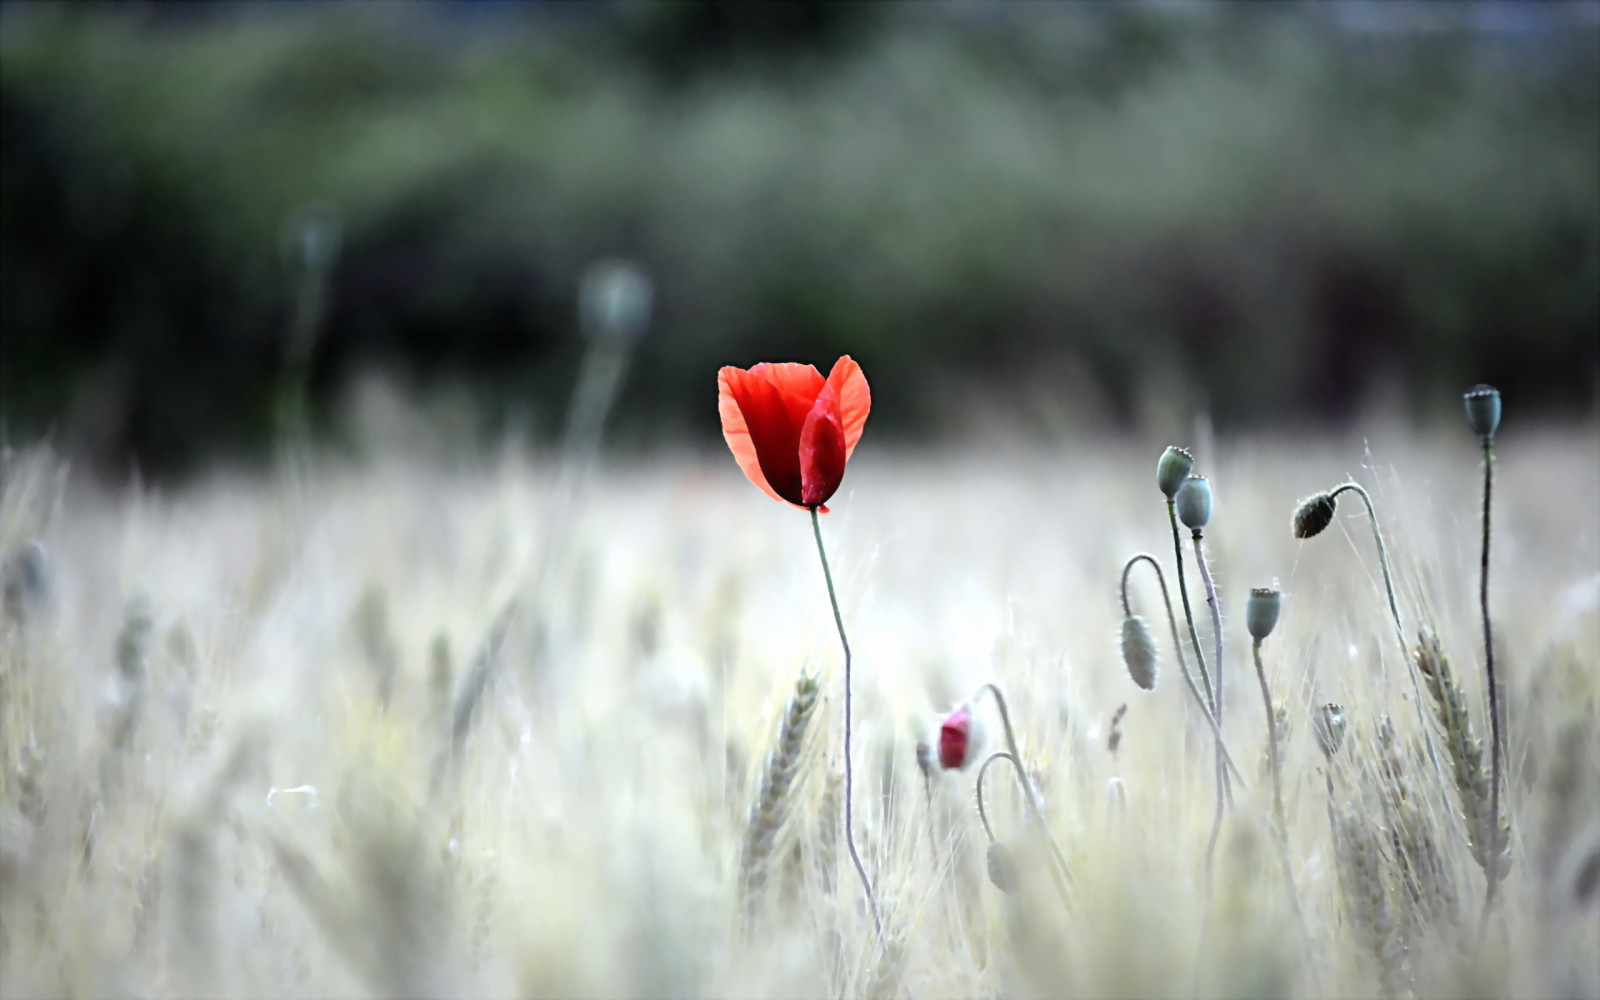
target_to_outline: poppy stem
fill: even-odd
[[[882,924],[878,906],[870,881],[855,844],[853,829],[852,698],[852,658],[820,529],[820,522],[817,506],[810,508],[813,529],[833,613],[844,654],[844,802],[846,842],[852,860],[860,878],[878,934],[882,936]]]
[[[986,692],[992,695],[1000,714],[1009,755],[1027,803],[1051,850],[1057,869],[1057,885],[1067,906],[1071,908],[1070,884],[1072,880],[1071,872],[1065,857],[1050,830],[1032,782],[1021,765],[1020,751],[1018,747],[1004,694],[995,683],[990,682],[982,685],[972,699],[973,704]]]

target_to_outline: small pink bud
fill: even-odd
[[[941,766],[947,769],[964,769],[969,761],[969,753],[972,747],[972,715],[968,706],[962,705],[948,715],[941,725],[939,737],[939,759]]]

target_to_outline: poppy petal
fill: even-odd
[[[721,387],[726,385],[727,393],[740,414],[750,447],[754,451],[760,480],[747,467],[746,476],[777,498],[801,506],[802,487],[798,449],[801,422],[791,419],[791,407],[777,387],[767,378],[752,371],[748,372],[735,368],[724,368],[719,375],[719,411]],[[724,435],[738,459],[743,446],[738,435],[731,432],[734,427],[724,412]]]
[[[841,357],[834,365],[827,379],[828,384],[838,396],[846,448],[845,455],[848,460],[860,438],[871,407],[871,396],[867,381],[859,366],[849,355]]]
[[[824,388],[807,418],[800,435],[799,456],[802,502],[808,506],[821,505],[836,492],[842,480],[847,460],[845,435],[838,396],[830,385]]]
[[[763,362],[750,368],[751,375],[765,379],[777,390],[791,419],[797,446],[799,432],[827,382],[813,365],[787,362],[773,363]]]
[[[761,469],[755,444],[732,387],[733,383],[749,375],[744,370],[729,366],[719,370],[719,409],[724,437],[739,466],[750,481],[775,500],[784,501],[767,481]]]

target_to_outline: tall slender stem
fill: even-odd
[[[1193,530],[1192,537],[1197,565],[1205,588],[1211,613],[1214,635],[1214,699],[1215,713],[1219,727],[1223,722],[1224,702],[1223,679],[1223,635],[1218,601],[1214,582],[1204,556],[1202,531],[1198,528]],[[1224,811],[1223,789],[1219,788],[1218,801],[1207,849],[1207,879],[1209,887],[1215,848],[1219,835]],[[1218,760],[1219,784],[1227,777]]]
[[[975,800],[981,823],[990,842],[995,842],[997,838],[988,817],[983,793],[985,776],[989,766],[997,759],[1009,759],[1020,773],[1020,764],[1014,756],[1008,751],[997,751],[989,755],[979,769],[975,787]]]
[[[1168,618],[1175,650],[1186,685],[1212,730],[1220,748],[1225,764],[1243,785],[1244,779],[1226,747],[1220,727],[1210,709],[1209,693],[1202,695],[1185,659],[1172,605],[1162,569],[1155,557],[1147,553],[1139,553],[1129,558],[1124,568],[1121,580],[1120,594],[1125,616],[1132,614],[1127,585],[1130,571],[1140,561],[1149,562],[1157,576]]]
[[[1298,900],[1287,842],[1287,826],[1282,797],[1280,749],[1275,714],[1261,656],[1261,640],[1253,641],[1252,652],[1267,717],[1269,764],[1272,774],[1274,805],[1277,833],[1276,839],[1290,899],[1303,934],[1305,930],[1304,918]]]
[[[1005,698],[998,686],[991,682],[983,685],[973,697],[974,702],[986,691],[992,695],[999,709],[1006,741],[1016,769],[1019,783],[1022,788],[1027,802],[1051,849],[1055,862],[1059,869],[1058,884],[1065,900],[1070,898],[1066,883],[1071,881],[1071,872],[1064,855],[1050,831],[1032,784],[1021,767],[1021,758]]]
[[[844,796],[845,828],[847,847],[862,884],[877,931],[882,935],[882,922],[877,902],[867,873],[858,853],[853,833],[852,693],[852,658],[820,529],[818,508],[810,508],[812,524],[830,601],[844,655],[844,771],[845,779]]]
[[[1189,631],[1204,687],[1218,727],[1216,731],[1216,764],[1218,791],[1218,809],[1220,814],[1224,800],[1231,801],[1232,792],[1225,761],[1221,735],[1221,713],[1214,697],[1187,590],[1183,564],[1183,551],[1174,499],[1168,498],[1167,505],[1174,546],[1178,577],[1178,585]],[[1216,666],[1220,672],[1220,663]]]
[[[1488,599],[1491,523],[1491,497],[1493,466],[1492,438],[1485,436],[1483,440],[1484,472],[1481,561],[1480,572],[1480,604],[1483,627],[1491,734],[1491,791],[1490,834],[1492,838],[1490,862],[1486,867],[1487,883],[1483,919],[1486,923],[1495,895],[1498,881],[1501,849],[1500,836],[1501,824],[1500,801],[1503,760],[1503,739]]]
[[[1420,725],[1429,759],[1441,788],[1447,785],[1433,738],[1430,724],[1423,708],[1425,704],[1413,657],[1408,646],[1398,609],[1384,540],[1370,495],[1360,484],[1351,481],[1341,485],[1329,493],[1330,501],[1343,492],[1354,492],[1360,497],[1368,514],[1373,533],[1388,604],[1402,655],[1402,660],[1413,687],[1413,704]]]

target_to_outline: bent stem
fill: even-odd
[[[1500,841],[1500,800],[1502,775],[1503,739],[1488,600],[1490,545],[1490,523],[1493,458],[1492,438],[1485,437],[1483,441],[1484,473],[1480,583],[1480,604],[1483,627],[1491,734],[1491,824],[1495,841],[1490,862],[1485,868],[1487,883],[1484,907],[1480,923],[1480,937],[1486,925],[1498,883],[1501,848]]]
[[[819,513],[816,507],[811,507],[810,512],[816,542],[832,609],[844,654],[844,803],[846,840],[849,853],[860,878],[877,931],[882,936],[882,922],[877,902],[868,875],[860,858],[853,834],[853,788],[852,735],[852,658],[820,529]]]
[[[1053,858],[1057,867],[1057,881],[1064,900],[1070,907],[1070,884],[1072,880],[1071,872],[1063,853],[1050,831],[1032,784],[1021,767],[1020,756],[1005,697],[996,684],[989,682],[979,688],[972,700],[974,704],[987,691],[992,695],[998,707],[1008,748],[1019,781],[1030,809],[1052,851]]]
[[[1431,728],[1423,708],[1425,701],[1398,610],[1386,548],[1370,495],[1359,483],[1351,481],[1338,486],[1328,494],[1330,500],[1335,500],[1342,492],[1353,492],[1360,497],[1368,514],[1375,542],[1387,600],[1406,670],[1413,687],[1413,702],[1431,765],[1441,788],[1448,787],[1434,742]]]
[[[999,842],[993,831],[986,809],[984,795],[984,780],[987,769],[995,760],[1002,759],[1010,761],[1024,789],[1031,789],[1031,784],[1024,771],[1019,758],[1009,751],[996,751],[988,756],[980,767],[975,789],[975,799],[981,822],[991,845]],[[1055,863],[1051,870],[1064,904],[1070,908],[1071,902],[1070,888],[1063,877],[1070,878],[1070,873],[1066,871],[1064,859],[1048,829],[1044,827],[1044,834],[1052,849]],[[1043,822],[1040,818],[1040,824],[1043,829]]]
[[[1224,701],[1222,668],[1223,652],[1223,635],[1218,601],[1214,582],[1204,556],[1203,537],[1200,529],[1193,529],[1192,537],[1197,565],[1205,588],[1211,613],[1214,635],[1214,701],[1216,719],[1220,727],[1223,720]],[[1214,853],[1219,834],[1225,806],[1224,787],[1225,773],[1221,765],[1219,743],[1218,788],[1217,806],[1207,849],[1206,861],[1207,883],[1209,889],[1213,869]]]
[[[1144,561],[1152,566],[1157,576],[1168,618],[1175,650],[1186,685],[1212,730],[1226,766],[1243,787],[1244,779],[1226,747],[1220,727],[1211,711],[1207,696],[1202,695],[1183,654],[1183,649],[1163,572],[1156,558],[1147,553],[1139,553],[1129,558],[1122,573],[1120,594],[1125,616],[1132,615],[1127,585],[1130,572],[1137,563]]]
[[[1276,721],[1269,688],[1261,658],[1261,642],[1258,638],[1253,643],[1252,650],[1254,663],[1261,689],[1267,719],[1269,762],[1272,776],[1277,842],[1289,896],[1298,922],[1304,936],[1305,924],[1296,891],[1287,842],[1287,828],[1282,796],[1280,754]]]

